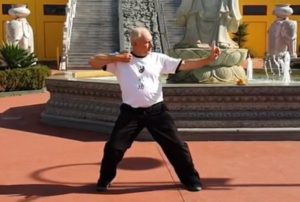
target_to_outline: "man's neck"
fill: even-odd
[[[146,57],[149,53],[142,53],[144,54],[140,53],[137,53],[133,51],[132,50],[131,54],[136,57],[138,58],[142,58]]]

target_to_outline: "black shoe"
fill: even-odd
[[[110,186],[110,183],[108,182],[106,182],[98,180],[97,184],[97,188],[95,189],[99,192],[102,192],[107,191],[109,186]]]
[[[202,190],[203,189],[201,183],[200,183],[196,182],[198,183],[184,184],[184,188],[189,191],[193,192],[197,192]]]

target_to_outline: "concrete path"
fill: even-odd
[[[40,116],[49,97],[49,93],[37,93],[26,95],[0,98],[0,202],[90,202],[94,201],[117,202],[252,202],[300,202],[300,142],[294,141],[261,142],[253,141],[244,142],[236,141],[203,142],[199,141],[188,142],[196,165],[201,175],[204,186],[204,191],[193,193],[182,189],[173,170],[160,149],[155,142],[135,142],[126,155],[119,168],[117,177],[108,192],[99,194],[95,190],[95,183],[97,179],[100,161],[104,144],[107,137],[97,133],[49,126],[40,123]]]

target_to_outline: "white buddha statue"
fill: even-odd
[[[8,11],[9,15],[14,19],[11,20],[6,22],[6,39],[8,43],[10,43],[15,44],[24,49],[27,50],[32,53],[34,50],[34,43],[32,27],[31,27],[26,18],[26,17],[30,15],[30,10],[24,5],[16,4]]]
[[[188,59],[193,58],[205,58],[210,52],[210,45],[214,43],[220,48],[222,49],[220,57],[213,63],[206,66],[206,68],[202,68],[186,72],[181,71],[175,74],[170,74],[168,77],[168,83],[234,83],[239,85],[246,82],[247,78],[244,69],[241,65],[246,58],[248,50],[239,48],[238,44],[231,39],[229,33],[237,31],[242,17],[239,8],[239,0],[181,0],[181,3],[176,13],[176,19],[178,24],[185,27],[185,34],[182,40],[171,49],[169,51],[169,55],[176,58]]]
[[[185,35],[183,40],[175,46],[179,48],[200,47],[205,46],[205,44],[211,44],[214,40],[220,48],[238,48],[238,45],[229,37],[229,32],[236,32],[238,29],[239,23],[242,17],[240,13],[239,6],[239,0],[182,0],[179,8],[177,11],[177,23],[181,26],[186,26]]]

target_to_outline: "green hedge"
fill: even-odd
[[[25,68],[19,68],[8,70],[4,70],[0,71],[0,92],[8,91],[29,90],[35,90],[42,89],[45,85],[45,81],[46,77],[50,76],[50,71],[48,67],[43,65],[35,65],[37,66],[33,66]]]

